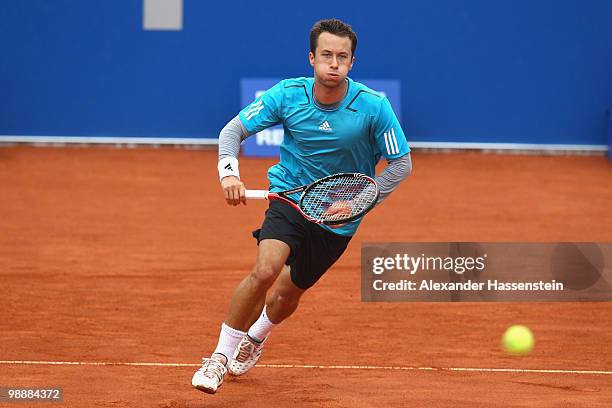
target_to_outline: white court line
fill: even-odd
[[[422,367],[400,366],[381,366],[359,365],[298,365],[276,364],[259,364],[255,367],[266,368],[295,369],[329,369],[352,370],[384,370],[407,371],[471,372],[490,372],[513,373],[568,374],[595,375],[612,375],[612,371],[594,370],[570,370],[548,369],[494,368],[443,367]],[[25,361],[21,360],[9,361],[0,360],[0,365],[66,365],[89,366],[149,366],[156,367],[199,367],[201,364],[187,363],[134,362],[72,362],[50,361]]]

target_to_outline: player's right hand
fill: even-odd
[[[221,187],[224,193],[225,199],[228,205],[232,205],[235,206],[241,203],[246,205],[245,188],[244,184],[241,180],[234,176],[225,176],[221,181]]]

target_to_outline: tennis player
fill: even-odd
[[[374,177],[381,191],[379,204],[410,174],[412,166],[407,140],[389,102],[384,96],[349,78],[348,74],[354,63],[357,38],[350,25],[336,19],[318,21],[311,30],[309,61],[314,70],[314,78],[284,79],[248,105],[224,127],[220,134],[218,170],[222,189],[227,203],[234,206],[245,202],[245,187],[240,178],[237,158],[242,140],[251,135],[278,124],[284,125],[284,139],[280,147],[280,162],[268,169],[270,191],[280,191],[310,183],[322,177],[341,172],[358,172]],[[309,222],[287,203],[271,201],[261,228],[252,233],[258,242],[258,253],[253,269],[234,290],[225,321],[222,325],[218,344],[210,358],[204,358],[202,366],[192,377],[192,386],[211,395],[220,387],[226,374],[242,375],[256,364],[271,330],[295,311],[303,293],[314,285],[345,251],[361,220],[357,220],[334,228]],[[387,162],[385,169],[375,178],[375,165],[383,156]]]

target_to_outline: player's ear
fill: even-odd
[[[309,52],[309,61],[311,66],[314,67],[314,59],[315,57],[313,53],[311,52]]]
[[[352,69],[355,59],[354,55],[353,57],[352,55],[351,62],[351,63],[349,67],[349,72]]]

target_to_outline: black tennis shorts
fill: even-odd
[[[295,209],[289,204],[278,201],[271,201],[261,228],[253,231],[253,236],[257,239],[258,245],[261,240],[268,239],[277,239],[289,245],[291,252],[285,264],[290,265],[292,282],[298,287],[305,290],[314,285],[321,277],[339,258],[345,250],[352,237],[335,234],[307,220]]]

